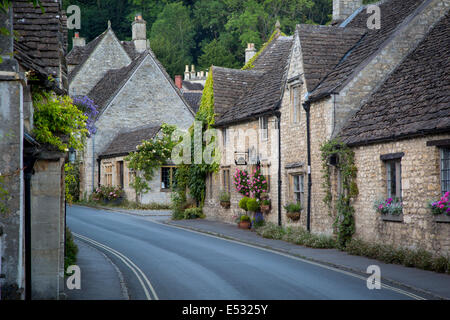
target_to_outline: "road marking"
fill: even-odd
[[[157,296],[156,292],[147,277],[140,268],[133,263],[130,259],[121,253],[116,250],[96,241],[82,235],[72,232],[73,235],[78,238],[94,245],[101,248],[110,253],[114,255],[122,261],[127,267],[131,269],[136,276],[140,283],[143,289],[146,296],[147,300],[152,300],[151,296],[145,284],[147,285],[151,292],[155,300],[159,300],[158,296]]]
[[[313,265],[333,271],[347,275],[356,278],[360,279],[366,282],[367,278],[355,273],[354,273],[329,266],[305,259],[285,253],[270,249],[246,243],[209,234],[197,231],[190,229],[168,224],[163,223],[152,220],[146,220],[160,225],[183,230],[201,235],[207,236],[241,245],[261,250],[279,255]],[[384,284],[380,285],[386,289],[405,295],[417,300],[426,300],[425,298],[414,294],[407,291]]]

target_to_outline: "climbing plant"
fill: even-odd
[[[8,198],[9,193],[6,189],[4,176],[0,173],[0,213],[5,213],[7,210],[6,201]]]
[[[71,162],[65,163],[65,193],[67,202],[70,204],[79,200],[80,188],[80,163],[78,161],[72,164]]]
[[[87,117],[73,104],[72,99],[68,96],[57,96],[55,93],[42,90],[37,90],[33,92],[34,119],[34,133],[36,140],[42,143],[47,143],[55,146],[61,151],[66,151],[71,147],[79,150],[83,149],[85,139],[88,132],[86,125]]]
[[[131,185],[137,194],[142,194],[150,190],[150,188],[147,182],[153,180],[155,169],[167,163],[171,156],[172,150],[175,144],[171,137],[176,128],[174,125],[162,124],[159,134],[155,137],[153,139],[144,141],[137,147],[135,152],[130,153],[125,159],[128,163],[128,168],[135,170],[136,174],[131,184]]]
[[[337,230],[338,241],[340,246],[344,248],[355,232],[354,213],[355,211],[351,201],[358,195],[358,189],[356,181],[357,171],[354,158],[354,152],[348,146],[336,139],[325,142],[321,147],[322,165],[322,171],[324,180],[323,185],[326,194],[323,200],[328,206],[331,211],[333,199],[331,189],[331,166],[329,163],[331,157],[335,157],[336,161],[336,167],[341,173],[342,193],[336,198],[335,207],[337,212],[334,225]]]

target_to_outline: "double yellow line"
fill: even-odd
[[[158,296],[155,291],[150,281],[141,269],[137,266],[127,257],[123,254],[114,249],[111,248],[103,244],[82,235],[72,232],[73,235],[77,238],[104,250],[110,253],[115,256],[119,259],[134,273],[142,287],[148,301],[149,300],[159,300]]]

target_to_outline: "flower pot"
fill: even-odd
[[[293,221],[297,221],[299,220],[301,215],[300,212],[287,212],[286,215],[289,219]]]
[[[226,209],[230,208],[230,201],[220,201],[220,205],[224,208]]]
[[[260,208],[262,213],[267,214],[270,212],[271,208],[270,204],[268,205],[261,205]]]
[[[250,229],[251,227],[251,222],[249,221],[241,221],[240,223],[239,221],[238,227],[242,229]]]

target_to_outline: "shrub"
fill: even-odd
[[[96,201],[105,200],[114,200],[120,198],[124,196],[124,192],[122,188],[118,186],[109,186],[99,185],[101,186],[97,187],[93,194],[93,195],[92,199]]]
[[[184,219],[191,219],[204,218],[204,214],[203,213],[202,208],[196,207],[192,208],[189,208],[184,210]]]
[[[241,215],[239,219],[240,219],[240,222],[251,222],[251,218],[247,215]]]
[[[290,203],[284,206],[287,212],[291,213],[300,212],[301,210],[301,205],[298,203]]]
[[[220,193],[219,200],[222,202],[229,202],[230,200],[230,193],[226,192],[227,191],[223,191]]]
[[[284,228],[279,227],[279,226],[272,223],[267,223],[266,225],[256,229],[256,232],[260,235],[265,238],[274,239],[278,239],[278,240],[282,239],[285,233],[283,229]]]
[[[66,227],[65,240],[65,250],[64,265],[64,269],[66,273],[68,267],[75,264],[77,260],[78,247],[77,246],[74,242],[72,234],[69,228]]]
[[[247,201],[247,210],[251,212],[255,212],[259,210],[259,204],[257,200],[253,198],[252,198]]]
[[[266,206],[271,204],[271,200],[269,199],[265,199],[263,200],[262,200],[261,204]]]
[[[239,202],[239,207],[245,211],[247,211],[247,203],[249,199],[248,197],[243,197]]]

